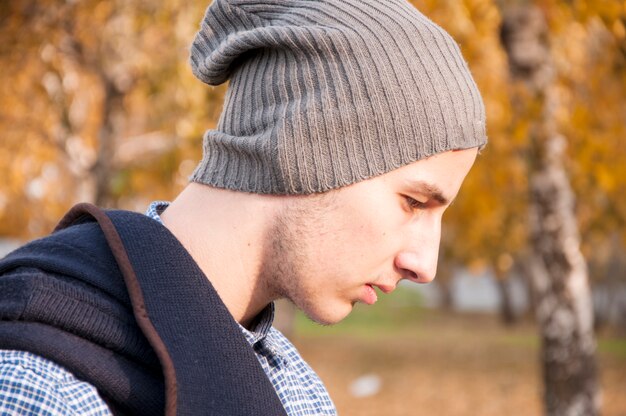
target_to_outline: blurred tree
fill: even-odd
[[[562,112],[561,124],[570,141],[569,153],[572,157],[569,165],[574,189],[581,197],[577,205],[577,212],[583,240],[583,252],[594,267],[589,270],[599,289],[613,286],[616,294],[626,283],[626,274],[623,269],[614,267],[614,256],[624,256],[623,246],[626,241],[626,200],[623,196],[626,190],[626,148],[622,142],[626,134],[626,2],[588,2],[560,3],[553,13],[553,18],[572,23],[556,25],[562,32],[560,45],[561,55],[555,60],[560,63],[559,72],[562,76],[562,98],[567,104]],[[610,317],[617,324],[626,320],[626,311],[620,316]],[[611,295],[611,303],[618,299]]]
[[[616,233],[626,242],[626,199],[621,197],[626,191],[626,146],[622,144],[626,131],[626,3],[618,1],[609,2],[550,0],[535,1],[546,13],[551,31],[553,62],[556,70],[555,89],[560,102],[554,116],[559,128],[568,138],[567,157],[564,162],[576,194],[583,196],[576,203],[576,214],[582,239],[582,250],[586,257],[604,265],[608,261],[607,250],[597,249],[609,245],[609,236]],[[466,0],[456,1],[412,0],[416,6],[453,35],[462,49],[485,101],[489,144],[470,173],[455,204],[446,215],[442,244],[442,259],[478,270],[490,269],[502,284],[503,290],[509,286],[504,281],[515,270],[525,271],[528,236],[526,221],[528,210],[528,172],[526,160],[530,151],[526,138],[534,114],[518,112],[510,96],[507,58],[499,43],[500,7],[520,1]],[[503,319],[510,322],[511,308],[502,302]],[[447,277],[442,268],[437,279]],[[608,280],[616,276],[592,276]],[[616,278],[626,281],[625,275]],[[603,266],[597,270],[610,270]],[[508,298],[503,291],[503,301]]]
[[[534,120],[529,130],[530,218],[530,230],[531,254],[529,258],[537,304],[536,313],[541,330],[543,370],[545,389],[545,407],[548,415],[563,416],[599,414],[600,396],[595,355],[595,341],[593,331],[592,306],[585,261],[580,250],[580,240],[574,210],[573,193],[563,164],[566,142],[558,130],[557,112],[560,106],[553,59],[550,51],[548,27],[542,10],[527,4],[522,6],[508,8],[505,12],[501,33],[502,42],[507,52],[512,77],[520,82],[515,88],[514,97],[516,110],[526,119]]]
[[[454,1],[414,0],[415,5],[450,33],[459,44],[482,94],[486,106],[489,143],[465,181],[458,198],[445,216],[442,240],[442,261],[460,266],[469,266],[470,270],[479,271],[489,268],[500,282],[502,314],[504,322],[511,323],[517,318],[510,303],[511,297],[504,292],[509,286],[504,282],[511,272],[526,244],[526,225],[518,219],[526,217],[527,207],[527,187],[525,123],[529,121],[523,120],[516,124],[511,122],[512,112],[507,92],[507,61],[499,40],[500,12],[493,0],[470,0]],[[452,266],[440,264],[441,269],[437,276],[438,280],[450,278]]]
[[[186,63],[187,48],[196,30],[204,5],[194,5],[178,0],[160,1],[140,0],[103,2],[92,0],[78,2],[26,0],[0,3],[0,58],[3,64],[0,68],[0,123],[3,133],[0,151],[0,174],[7,179],[0,187],[0,235],[30,237],[48,232],[64,211],[77,201],[88,201],[103,205],[142,209],[149,197],[167,198],[174,195],[199,158],[202,131],[214,123],[221,107],[222,89],[199,88]]]
[[[0,2],[0,171],[0,235],[28,238],[47,233],[66,209],[79,200],[103,201],[108,205],[140,210],[152,199],[173,197],[186,181],[200,155],[202,131],[213,126],[219,114],[224,88],[207,88],[192,76],[187,63],[187,50],[207,3],[178,0],[80,1],[51,0]],[[608,279],[608,250],[597,249],[609,246],[608,235],[617,234],[626,244],[626,147],[622,143],[626,133],[626,3],[622,1],[595,2],[590,0],[535,0],[546,13],[552,33],[552,56],[558,75],[555,84],[560,103],[554,114],[560,129],[570,140],[565,163],[578,198],[576,210],[585,255],[600,265],[596,278]],[[499,43],[500,10],[495,0],[411,0],[418,8],[451,33],[460,45],[484,97],[487,112],[489,144],[468,177],[459,197],[445,217],[442,251],[449,273],[442,270],[437,279],[446,279],[455,267],[469,265],[474,271],[490,268],[503,283],[515,266],[524,266],[528,232],[525,220],[528,211],[527,132],[534,115],[517,111],[509,97],[506,56]],[[510,308],[503,302],[503,316],[510,315]]]

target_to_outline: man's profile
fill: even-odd
[[[319,324],[335,324],[347,316],[358,301],[372,306],[381,293],[390,294],[402,278],[424,284],[435,277],[443,212],[455,198],[480,149],[486,142],[484,104],[453,38],[404,0],[213,0],[189,51],[195,76],[208,85],[229,83],[218,127],[205,133],[203,157],[186,187],[173,202],[153,202],[145,216],[125,211],[104,211],[89,205],[75,206],[51,236],[29,243],[0,261],[0,410],[11,413],[86,414],[264,414],[310,415],[337,414],[321,380],[282,334],[272,327],[274,300],[286,298]]]

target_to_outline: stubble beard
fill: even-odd
[[[316,308],[311,289],[306,283],[312,283],[311,277],[306,274],[310,271],[309,262],[306,237],[311,231],[307,229],[305,213],[297,209],[286,209],[275,218],[272,225],[268,229],[264,238],[264,245],[260,276],[267,291],[275,299],[286,298],[298,308],[303,311],[308,318],[316,322],[323,324],[315,312]]]

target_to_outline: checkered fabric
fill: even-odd
[[[28,352],[7,350],[0,350],[0,415],[41,415],[46,416],[67,415],[112,416],[111,412],[94,387],[88,383],[79,380],[66,370],[58,365]]]
[[[75,415],[108,416],[112,414],[94,387],[88,383],[80,381],[65,369],[43,358],[24,351],[0,350],[0,415]],[[262,314],[256,327],[250,331],[240,325],[241,330],[252,347],[263,369],[272,383],[288,415],[293,416],[324,415],[336,415],[336,409],[325,387],[317,375],[300,356],[294,345],[272,326],[274,315],[274,305],[270,304]],[[164,201],[156,201],[151,204],[146,214],[161,223],[159,214],[170,204]]]

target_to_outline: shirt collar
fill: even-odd
[[[166,201],[153,201],[149,206],[147,210],[145,215],[157,221],[162,224],[163,224],[162,220],[161,220],[160,216],[165,209],[169,206],[170,202]]]
[[[272,326],[274,318],[274,311],[275,309],[273,301],[265,308],[261,312],[257,318],[255,323],[251,329],[247,329],[240,325],[241,328],[244,334],[251,344],[254,344],[261,341],[265,340]]]
[[[267,336],[272,326],[274,318],[275,308],[273,301],[265,308],[261,312],[257,318],[255,324],[251,329],[247,329],[239,324],[240,328],[248,340],[251,345],[264,340]],[[145,215],[163,224],[160,216],[165,209],[169,206],[170,202],[166,201],[154,201],[149,206]]]

